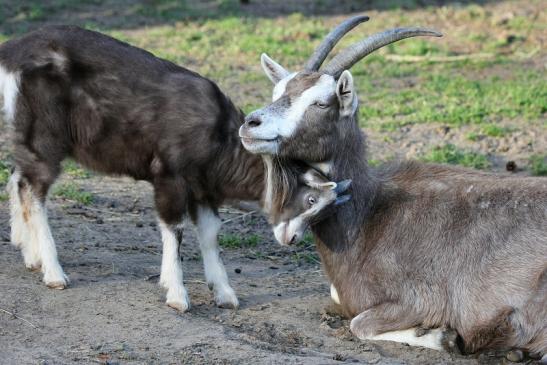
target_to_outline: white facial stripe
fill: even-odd
[[[274,87],[273,91],[272,100],[274,102],[282,96],[285,92],[287,83],[293,78],[295,77],[297,73],[296,72],[289,75],[283,79],[278,82]]]
[[[263,109],[261,114],[262,124],[249,130],[246,134],[252,134],[252,137],[258,139],[272,140],[281,137],[289,138],[297,128],[299,123],[308,107],[315,102],[327,100],[335,91],[336,83],[333,77],[329,75],[322,75],[318,80],[316,84],[303,92],[287,110],[283,113],[267,112],[273,110],[267,107]],[[286,85],[283,78],[278,84],[279,86],[278,91],[274,91],[274,97],[281,97],[280,92],[285,89]],[[286,79],[291,78],[295,76],[290,74]]]
[[[8,72],[7,70],[0,65],[0,93],[2,93],[3,99],[3,110],[5,114],[6,121],[11,123],[15,116],[15,112],[17,96],[19,92],[20,74],[19,72],[13,73]]]
[[[275,123],[278,127],[278,135],[285,137],[289,137],[293,134],[307,109],[310,105],[318,101],[326,101],[334,92],[336,85],[336,83],[333,77],[329,75],[322,75],[314,86],[311,87],[304,91],[296,100],[277,123]]]

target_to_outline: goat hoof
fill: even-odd
[[[444,350],[450,353],[458,354],[462,354],[462,352],[458,344],[458,338],[459,336],[456,330],[452,329],[444,329],[442,334],[441,343],[442,346]]]
[[[36,264],[31,264],[25,265],[27,269],[28,270],[32,272],[36,272],[41,270],[41,263],[34,263]]]
[[[190,306],[188,303],[175,301],[170,301],[166,302],[167,305],[168,306],[182,313],[183,313],[189,310]]]
[[[523,351],[516,349],[517,350],[512,350],[507,353],[505,357],[506,357],[506,359],[512,362],[522,362],[524,359],[524,355]]]
[[[68,285],[67,284],[66,282],[62,281],[55,281],[47,283],[46,282],[46,286],[51,289],[62,290],[66,289]]]
[[[56,289],[60,290],[64,289],[68,287],[69,280],[62,270],[62,269],[58,270],[51,270],[45,272],[43,280],[47,287],[51,289]]]
[[[234,291],[230,288],[229,290],[227,289],[224,291],[220,293],[216,293],[215,298],[215,300],[217,307],[227,309],[237,309],[239,306],[239,302],[237,297]]]
[[[236,301],[236,303],[230,302],[217,302],[217,307],[224,309],[237,309],[239,305]]]

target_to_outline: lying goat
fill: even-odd
[[[296,186],[290,193],[283,206],[272,218],[276,240],[283,245],[291,245],[299,242],[310,225],[318,224],[329,215],[334,213],[334,208],[350,200],[351,194],[339,195],[347,192],[352,180],[345,180],[338,183],[329,181],[327,177],[311,167],[305,171],[288,173],[297,178]],[[449,352],[460,352],[458,345],[458,335],[454,330],[445,328],[426,329],[419,327],[406,330],[405,338],[412,346],[425,346],[439,350],[443,349]],[[336,288],[331,284],[330,290],[332,299],[336,304],[341,305]],[[374,340],[391,340],[390,333],[375,336]],[[285,165],[285,171],[295,169],[293,165]]]
[[[341,51],[319,72],[319,67],[336,42],[353,24],[363,21],[363,16],[348,21],[328,35],[308,62],[304,71],[292,73],[264,55],[262,61],[265,72],[275,84],[272,104],[249,114],[239,132],[245,149],[265,156],[268,171],[276,172],[283,168],[271,169],[274,164],[285,159],[305,161],[326,174],[331,181],[352,180],[352,199],[312,227],[319,253],[329,280],[334,285],[345,313],[353,318],[350,330],[361,339],[390,339],[394,341],[413,343],[418,338],[408,329],[418,326],[429,328],[451,327],[460,334],[466,353],[491,348],[517,348],[543,354],[547,353],[547,179],[517,177],[480,172],[463,168],[408,162],[373,168],[367,164],[365,139],[357,121],[358,100],[349,69],[358,61],[378,48],[404,38],[419,35],[440,35],[436,32],[416,28],[392,30],[376,34]],[[280,174],[267,172],[267,195],[274,197],[273,211],[283,206],[283,180]],[[439,342],[422,345],[436,348]],[[282,237],[291,234],[277,233]]]
[[[217,213],[218,206],[226,200],[258,200],[262,197],[264,170],[262,159],[243,150],[237,134],[244,116],[212,81],[144,51],[96,32],[68,26],[44,27],[18,39],[10,40],[0,46],[0,93],[3,97],[5,118],[13,130],[15,170],[9,182],[12,243],[21,248],[25,264],[30,269],[42,269],[44,283],[50,288],[63,289],[69,282],[58,261],[56,247],[48,224],[45,203],[48,190],[59,174],[62,160],[69,156],[90,169],[108,174],[125,175],[150,182],[153,186],[163,244],[160,282],[167,290],[167,305],[182,311],[188,310],[190,303],[183,281],[178,249],[181,238],[181,225],[184,214],[188,211],[197,228],[207,282],[213,290],[217,305],[224,307],[238,307],[238,301],[219,256],[217,236],[221,223]]]

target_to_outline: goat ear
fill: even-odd
[[[327,178],[315,170],[314,169],[310,169],[302,176],[302,180],[304,184],[312,188],[317,189],[325,190],[327,189],[331,190],[336,188],[337,184],[328,180]]]
[[[264,71],[270,80],[275,84],[276,84],[282,79],[289,75],[288,71],[264,53],[261,56],[261,64]]]
[[[350,116],[354,113],[357,106],[355,100],[356,96],[354,91],[353,78],[351,74],[347,69],[341,75],[337,82],[336,92],[339,102],[340,108],[340,112],[341,116]]]

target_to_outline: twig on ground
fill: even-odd
[[[257,212],[255,211],[251,211],[246,213],[245,213],[235,217],[227,219],[222,222],[223,224],[229,222],[242,218],[246,218],[245,217],[253,214]]]
[[[24,318],[21,317],[12,312],[9,311],[2,308],[0,308],[0,311],[12,316],[20,320],[21,320],[34,328],[39,328],[38,326],[32,323]]]

